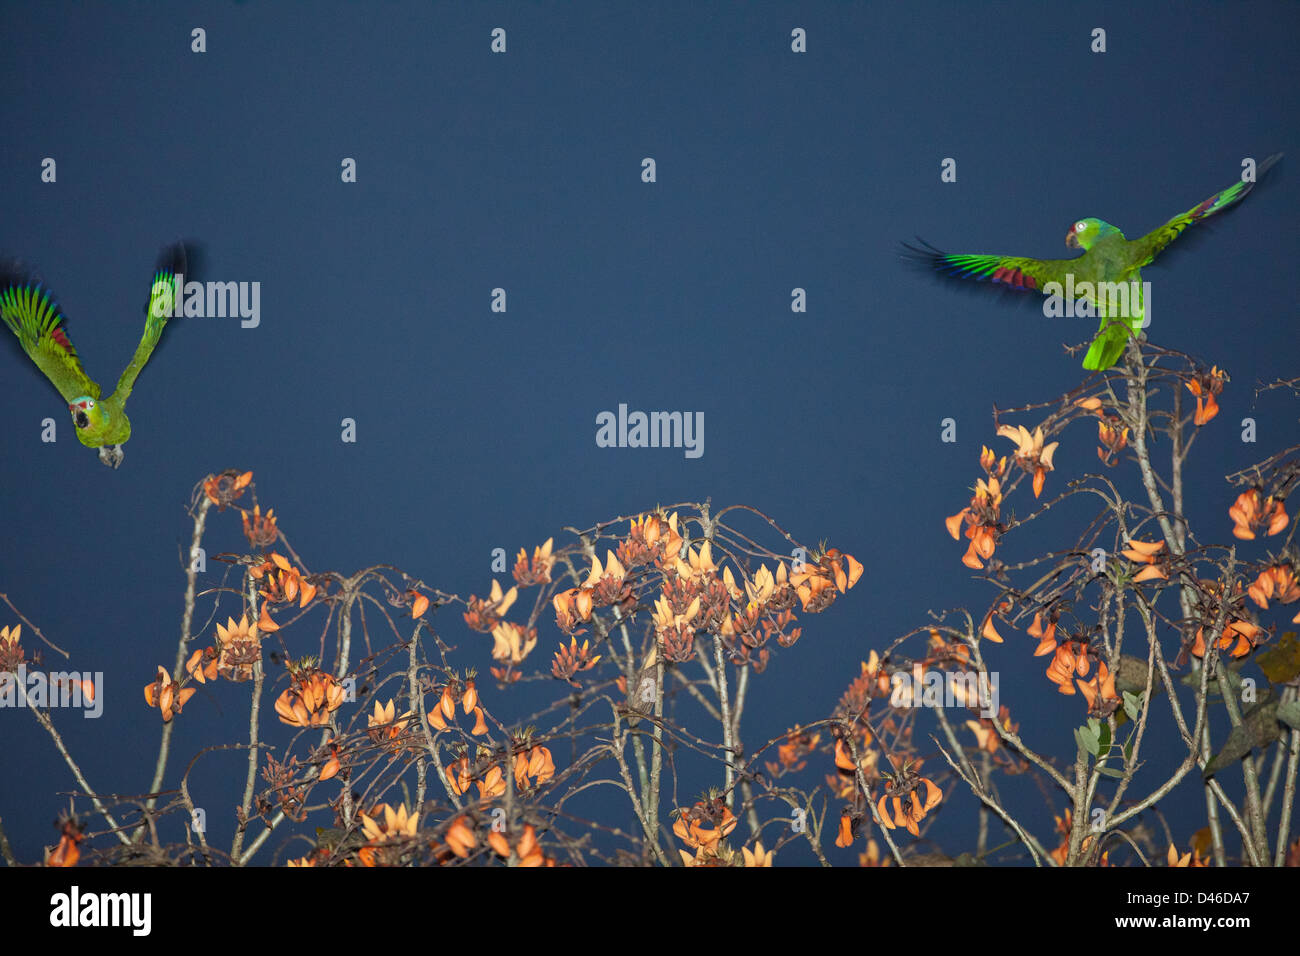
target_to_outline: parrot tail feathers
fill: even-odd
[[[1095,371],[1108,369],[1117,363],[1123,354],[1131,334],[1128,324],[1124,322],[1114,322],[1098,335],[1091,344],[1083,360],[1083,369]]]

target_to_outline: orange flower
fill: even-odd
[[[555,595],[552,600],[553,607],[556,613],[557,626],[567,633],[572,632],[578,623],[590,620],[594,602],[593,593],[587,588],[570,588]]]
[[[1214,366],[1209,373],[1203,373],[1187,383],[1186,387],[1196,396],[1196,410],[1193,421],[1196,426],[1202,426],[1215,417],[1220,409],[1215,398],[1222,390],[1226,375]]]
[[[208,498],[222,510],[227,506],[240,497],[253,478],[252,470],[241,474],[233,469],[228,469],[217,475],[210,475],[203,483],[204,491]]]
[[[404,802],[396,812],[388,804],[384,803],[374,808],[370,815],[360,813],[363,834],[371,845],[412,838],[418,834],[419,814],[409,814]],[[382,815],[383,819],[382,827],[374,818]]]
[[[530,823],[524,827],[521,837],[513,849],[521,867],[539,867],[545,865],[546,859],[537,841],[534,827]],[[499,856],[507,859],[511,854],[511,847],[505,833],[494,831],[488,836],[488,843]]]
[[[237,624],[229,617],[225,627],[217,623],[218,642],[216,658],[214,662],[217,673],[229,680],[239,682],[250,680],[253,676],[254,667],[261,660],[261,641],[257,625],[250,625],[245,614]],[[189,672],[202,682],[200,675],[211,676],[202,671],[198,674]]]
[[[164,722],[170,722],[174,715],[182,713],[183,705],[197,692],[194,687],[182,688],[174,682],[164,667],[159,666],[156,679],[143,689],[148,706],[160,709]]]
[[[1033,487],[1035,498],[1039,497],[1043,486],[1046,472],[1054,469],[1052,461],[1058,442],[1044,446],[1044,435],[1040,426],[1032,434],[1023,426],[1002,425],[997,429],[997,434],[1017,442],[1018,447],[1013,460],[1022,469],[1033,474]]]
[[[84,838],[83,827],[76,817],[61,813],[58,820],[61,833],[60,840],[54,850],[48,851],[44,863],[45,867],[69,868],[75,866],[79,860],[80,854],[78,845]]]
[[[1209,862],[1193,849],[1180,856],[1171,842],[1167,854],[1167,862],[1169,867],[1180,868],[1190,868],[1209,867]]]
[[[551,579],[550,572],[555,560],[552,554],[553,538],[548,538],[544,545],[534,548],[531,564],[527,560],[525,549],[520,549],[513,572],[517,586],[524,587],[549,583]]]
[[[1033,622],[1026,632],[1031,636],[1039,638],[1039,643],[1034,652],[1034,656],[1041,656],[1054,652],[1057,646],[1055,635],[1057,627],[1057,621],[1055,617],[1050,618],[1046,628],[1042,628],[1042,610],[1036,612]]]
[[[410,602],[412,619],[418,619],[426,612],[430,604],[428,597],[413,590],[408,590],[406,593],[407,598]]]
[[[344,686],[331,675],[321,672],[312,665],[298,669],[296,673],[291,667],[292,683],[277,699],[274,706],[280,721],[289,725],[301,727],[323,726],[329,722],[330,714],[341,706],[347,696]]]
[[[268,509],[266,515],[261,514],[259,505],[255,505],[250,523],[250,512],[241,509],[241,515],[244,534],[252,548],[259,549],[269,547],[277,540],[279,533],[276,519],[272,509]]]
[[[942,800],[942,792],[930,779],[916,776],[905,768],[901,774],[886,780],[885,791],[878,800],[876,808],[883,826],[887,829],[895,829],[901,825],[916,837],[920,835],[917,824]],[[925,801],[921,801],[917,791],[924,785],[926,793]],[[889,804],[891,800],[893,813],[891,817]]]
[[[770,850],[765,851],[761,840],[755,842],[753,851],[746,847],[742,847],[744,866],[748,868],[765,867],[773,867],[774,851]]]
[[[1076,681],[1088,704],[1090,713],[1097,713],[1101,716],[1109,716],[1118,706],[1118,696],[1115,686],[1115,675],[1110,673],[1106,663],[1103,661],[1098,663],[1097,673],[1088,683],[1081,680]]]
[[[1248,594],[1257,605],[1264,609],[1268,609],[1268,599],[1273,599],[1283,604],[1291,603],[1300,599],[1300,585],[1295,572],[1289,564],[1280,564],[1263,569],[1248,589]]]
[[[1097,449],[1098,456],[1106,466],[1113,466],[1116,462],[1116,456],[1128,445],[1129,427],[1121,427],[1120,419],[1116,416],[1104,416],[1098,423],[1098,438],[1102,447]]]
[[[374,703],[373,713],[368,716],[368,731],[370,739],[376,743],[382,743],[396,740],[401,737],[414,713],[409,711],[403,714],[399,719],[396,715],[395,702],[390,698],[386,705],[381,705],[377,699]]]
[[[467,604],[467,610],[463,616],[468,626],[473,630],[485,633],[491,633],[517,599],[518,587],[513,585],[509,591],[503,591],[498,581],[494,579],[487,599],[480,599],[472,594]]]
[[[470,850],[477,846],[477,838],[474,832],[468,824],[464,815],[454,819],[445,834],[446,844],[457,857],[467,858]]]
[[[1165,541],[1153,542],[1145,542],[1133,540],[1127,540],[1127,548],[1120,553],[1134,563],[1146,565],[1133,579],[1135,583],[1153,579],[1168,580],[1168,575],[1160,565],[1158,556],[1165,546]]]
[[[1270,536],[1278,534],[1287,526],[1289,519],[1281,499],[1276,499],[1272,496],[1262,499],[1260,489],[1253,488],[1240,494],[1229,511],[1229,517],[1234,521],[1233,535],[1240,539],[1250,540],[1256,538],[1256,529],[1266,529],[1266,534]]]
[[[550,780],[556,772],[551,752],[545,746],[535,745],[525,752],[521,751],[516,756],[513,772],[519,789],[526,789],[531,785],[539,786]]]
[[[716,847],[720,839],[734,830],[737,824],[736,819],[720,796],[707,800],[698,802],[691,808],[677,808],[678,818],[673,828],[674,833],[690,847]]]
[[[575,683],[572,679],[576,673],[593,668],[603,655],[590,655],[589,640],[579,647],[576,643],[576,638],[571,638],[570,644],[567,648],[561,643],[553,660],[552,673],[556,678]]]
[[[962,561],[966,566],[977,569],[984,568],[981,559],[987,560],[992,557],[996,544],[996,535],[1000,533],[999,519],[1002,496],[999,478],[991,476],[987,481],[979,478],[970,505],[945,520],[946,529],[955,540],[960,540],[960,530],[963,520],[967,525],[966,536],[971,542]]]
[[[975,735],[977,743],[977,749],[993,754],[999,749],[1001,739],[994,721],[989,718],[981,718],[977,720],[966,720],[965,725]],[[1011,724],[1009,717],[1009,708],[1004,704],[999,710],[997,724],[1009,732],[1014,733],[1018,730],[1019,724]]]
[[[1228,652],[1230,657],[1239,658],[1248,655],[1257,642],[1259,635],[1263,633],[1262,628],[1247,621],[1239,619],[1229,622],[1224,628],[1217,643],[1220,651]],[[1205,653],[1204,627],[1199,627],[1190,652],[1197,658],[1203,658]]]

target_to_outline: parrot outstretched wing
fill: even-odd
[[[24,351],[51,382],[67,402],[82,396],[100,398],[100,386],[87,376],[63,325],[64,317],[46,289],[30,279],[15,275],[0,276],[0,317],[16,336]]]
[[[161,253],[153,278],[150,295],[145,309],[146,321],[143,336],[130,361],[119,378],[113,397],[123,402],[129,397],[138,376],[157,345],[167,321],[179,308],[182,290],[178,287],[177,276],[183,275],[186,269],[186,255],[184,246],[180,243],[166,247]]]
[[[951,276],[992,282],[1016,289],[1041,291],[1048,282],[1065,283],[1067,274],[1073,272],[1079,259],[1042,259],[985,254],[946,254],[918,237],[922,248],[903,243],[913,260],[928,264],[940,272]]]
[[[1133,242],[1139,266],[1148,264],[1167,246],[1172,242],[1190,225],[1224,210],[1240,202],[1271,167],[1282,158],[1283,154],[1279,152],[1270,156],[1258,164],[1253,182],[1239,181],[1185,212],[1180,214],[1146,235]]]

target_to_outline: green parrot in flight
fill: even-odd
[[[131,426],[124,409],[138,376],[156,346],[169,317],[179,310],[180,292],[178,277],[184,274],[186,266],[185,246],[180,243],[164,248],[154,275],[147,306],[144,334],[110,397],[101,400],[101,387],[87,376],[63,325],[64,316],[44,286],[19,274],[0,275],[0,318],[15,335],[26,353],[66,400],[81,444],[98,449],[101,462],[116,469],[125,457],[120,446],[131,436]]]
[[[1066,247],[1084,249],[1083,255],[1072,259],[1042,259],[985,254],[946,254],[917,238],[924,248],[903,244],[915,260],[919,260],[950,276],[995,282],[1019,290],[1034,290],[1047,294],[1060,294],[1060,288],[1084,286],[1078,296],[1091,302],[1102,317],[1100,327],[1083,360],[1084,369],[1103,370],[1118,362],[1130,337],[1145,326],[1145,309],[1141,292],[1141,267],[1148,264],[1190,225],[1238,204],[1261,178],[1283,155],[1278,152],[1258,164],[1253,181],[1238,181],[1138,239],[1129,241],[1118,228],[1097,218],[1081,218],[1071,226],[1065,237]],[[1106,316],[1109,310],[1098,283],[1121,283],[1136,290],[1136,297],[1114,316]],[[1044,289],[1050,283],[1060,284],[1051,290]]]

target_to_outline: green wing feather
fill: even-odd
[[[1139,266],[1149,264],[1161,251],[1178,237],[1189,225],[1216,214],[1240,202],[1271,167],[1282,158],[1283,153],[1276,153],[1264,160],[1256,169],[1255,182],[1239,181],[1189,210],[1173,218],[1148,234],[1134,241]]]
[[[1066,283],[1066,275],[1077,270],[1080,259],[1042,259],[985,254],[947,254],[918,238],[921,248],[903,243],[913,259],[928,264],[946,275],[1004,284],[1011,288],[1041,291],[1050,282]]]
[[[144,332],[131,360],[121,374],[112,398],[124,403],[132,392],[135,381],[157,345],[167,321],[178,310],[181,300],[181,290],[178,285],[177,275],[185,272],[185,256],[184,247],[178,244],[164,249],[154,275],[149,298],[145,309],[146,319]]]
[[[100,386],[87,376],[63,325],[64,317],[48,292],[37,283],[16,278],[0,282],[0,317],[18,339],[24,351],[52,383],[66,402],[82,396],[100,398]]]

